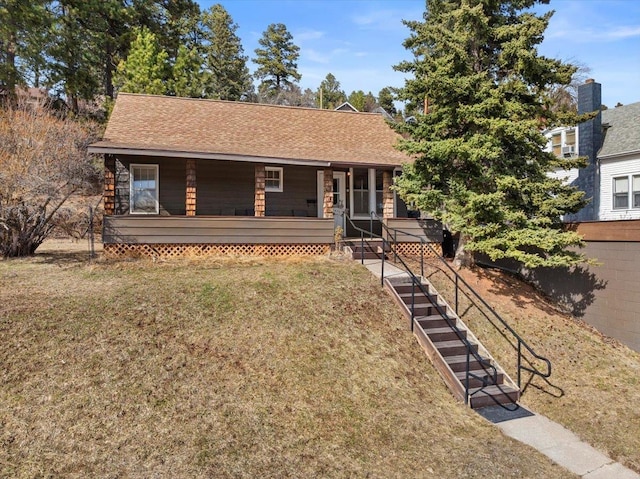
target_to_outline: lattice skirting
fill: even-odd
[[[403,243],[397,243],[395,247],[398,253],[398,254],[408,256],[421,256],[421,244],[416,242],[405,242]],[[437,257],[430,248],[426,246],[422,246],[424,257]],[[430,243],[431,247],[436,251],[438,255],[442,256],[442,249],[440,243]]]
[[[265,244],[261,245],[245,244],[130,244],[110,243],[103,246],[104,255],[109,258],[126,257],[160,257],[164,258],[217,255],[242,256],[311,256],[328,254],[331,248],[330,244]]]

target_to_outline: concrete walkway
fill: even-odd
[[[584,479],[640,479],[640,475],[611,459],[607,456],[581,440],[573,433],[557,423],[552,421],[544,416],[534,413],[521,406],[512,411],[500,406],[494,406],[475,410],[482,416],[497,426],[504,434],[536,449],[556,463]],[[391,263],[384,261],[384,278],[395,278],[408,277],[408,274],[398,268]],[[382,262],[378,260],[364,260],[364,264],[376,277],[380,278],[382,274]]]

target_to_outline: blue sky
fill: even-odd
[[[376,1],[354,0],[217,0],[198,0],[202,8],[207,8],[216,3],[221,3],[239,26],[237,34],[241,38],[246,55],[251,59],[262,35],[270,23],[284,23],[300,49],[298,69],[302,76],[301,87],[315,90],[329,72],[335,76],[347,94],[354,90],[371,91],[375,96],[384,86],[403,86],[404,74],[393,71],[392,65],[410,57],[409,52],[401,45],[410,33],[401,20],[421,20],[425,9],[425,2],[420,0],[392,0]],[[556,12],[551,21],[539,50],[544,55],[582,64],[591,69],[589,76],[602,84],[603,103],[611,107],[619,102],[626,104],[640,101],[640,0],[551,0],[550,4],[538,7],[536,11],[543,12],[552,9]],[[252,72],[256,66],[250,62],[249,67]]]

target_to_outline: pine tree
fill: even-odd
[[[394,100],[392,90],[390,87],[385,87],[380,90],[378,97],[378,101],[380,106],[388,113],[392,116],[394,116],[398,113],[393,102]]]
[[[119,63],[117,70],[115,83],[119,85],[119,91],[134,93],[143,93],[160,95],[167,93],[167,53],[159,47],[155,35],[145,27],[139,29],[126,60]]]
[[[408,138],[401,142],[400,149],[415,158],[415,162],[406,168],[396,187],[401,196],[421,210],[430,212],[442,221],[451,232],[461,234],[455,262],[458,266],[472,264],[472,252],[486,253],[491,259],[512,258],[529,267],[574,265],[586,260],[582,255],[566,248],[583,244],[578,234],[562,229],[561,215],[577,211],[585,205],[584,194],[546,175],[556,167],[574,167],[583,164],[583,160],[558,160],[553,154],[542,151],[546,141],[540,130],[558,124],[575,124],[582,119],[565,114],[561,119],[548,108],[548,88],[552,85],[567,84],[575,70],[573,66],[539,55],[535,47],[542,41],[551,13],[539,16],[528,10],[537,0],[490,1],[482,0],[428,0],[423,22],[404,22],[413,32],[403,45],[414,53],[414,60],[403,62],[394,68],[413,75],[401,90],[399,98],[416,104],[425,104],[426,113],[417,115],[416,123],[396,126]]]
[[[47,2],[43,0],[6,0],[0,4],[0,90],[4,90],[8,96],[14,96],[16,85],[23,85],[27,83],[27,77],[32,76],[34,86],[38,86],[41,74],[45,67],[44,62],[43,48],[46,41],[47,29],[51,19],[46,7]]]
[[[211,98],[236,101],[246,99],[253,90],[253,86],[248,68],[246,64],[248,57],[243,55],[244,51],[240,39],[235,33],[238,27],[233,21],[229,14],[222,5],[217,4],[202,14],[203,36],[203,51],[205,58],[204,64],[205,68],[204,90],[207,97]]]
[[[347,101],[355,108],[360,112],[364,111],[366,99],[365,93],[361,90],[356,91],[352,91],[348,96]]]
[[[346,95],[344,91],[340,89],[340,83],[333,74],[328,73],[324,80],[320,84],[316,98],[317,96],[318,107],[326,109],[334,109],[346,101]],[[320,104],[320,100],[322,97],[322,104]]]
[[[185,46],[181,45],[178,50],[177,57],[172,69],[172,77],[170,83],[170,94],[181,97],[202,98],[204,94],[204,87],[202,79],[202,58],[196,48],[189,49]]]
[[[284,88],[290,86],[301,79],[301,75],[297,72],[297,60],[299,56],[299,47],[293,43],[293,38],[284,24],[270,24],[259,40],[259,44],[263,47],[255,50],[256,57],[252,61],[259,66],[254,74],[255,78],[261,81],[259,92],[263,95],[277,97]]]

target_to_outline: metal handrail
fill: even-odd
[[[398,255],[394,245],[380,235],[373,233],[373,218],[378,215],[371,211],[370,231],[367,231],[355,225],[347,212],[345,216],[352,228],[360,233],[361,250],[361,264],[364,264],[364,235],[368,234],[370,239],[376,238],[382,240],[381,284],[384,285],[384,270],[385,254],[387,243],[389,244],[389,249],[394,253],[394,257],[401,262],[405,270],[409,275],[412,281],[412,296],[410,328],[413,332],[415,315],[415,290],[417,286],[420,291],[426,298],[430,299],[431,295],[422,282],[423,274],[418,278],[402,258]],[[476,394],[489,385],[485,375],[481,376],[475,374],[470,371],[470,357],[472,356],[486,369],[490,369],[492,373],[493,384],[497,386],[497,378],[498,372],[496,367],[488,360],[484,358],[477,352],[473,350],[472,345],[438,302],[432,303],[440,315],[452,329],[464,345],[466,350],[465,383],[465,404],[467,404],[469,399],[470,379],[473,378],[482,382],[482,387],[471,394]],[[388,231],[388,228],[381,222],[383,228]]]
[[[459,302],[458,294],[460,281],[472,293],[475,298],[483,304],[514,338],[517,342],[517,346],[514,346],[518,353],[517,360],[517,385],[521,389],[521,371],[526,371],[544,378],[550,378],[552,371],[552,367],[549,359],[536,353],[516,331],[483,299],[448,263],[424,238],[418,235],[395,228],[390,228],[381,221],[382,227],[389,237],[393,236],[393,240],[397,245],[397,237],[398,233],[411,237],[417,238],[421,244],[421,271],[424,276],[424,261],[423,246],[426,245],[429,249],[446,267],[454,275],[455,291],[455,311],[457,315]],[[537,370],[530,360],[526,360],[531,367],[522,364],[523,357],[522,350],[523,347],[537,360],[545,363],[548,371],[544,372]],[[498,328],[484,310],[477,305],[472,298],[465,294],[474,306],[482,313],[492,326],[498,330]],[[393,235],[389,234],[393,229]],[[451,279],[447,274],[446,276]]]

